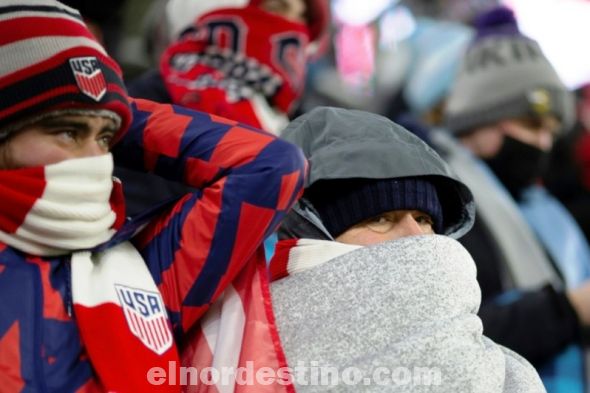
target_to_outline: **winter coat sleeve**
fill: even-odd
[[[482,222],[477,219],[471,231],[460,240],[473,257],[477,267],[477,279],[481,289],[483,301],[479,312],[484,328],[484,334],[496,342],[509,348],[523,356],[533,364],[539,364],[555,355],[578,337],[579,325],[576,314],[565,294],[548,285],[540,289],[516,293],[508,300],[505,296],[503,301],[498,301],[500,295],[505,295],[510,285],[509,276],[504,267],[501,255]]]
[[[496,342],[505,346],[522,355],[533,364],[538,365],[554,356],[579,337],[579,324],[576,315],[565,294],[554,290],[552,286],[548,285],[539,290],[522,293],[520,297],[508,304],[497,304],[489,302],[482,305],[479,314],[484,326],[484,334]]]
[[[266,132],[209,114],[138,99],[133,104],[134,124],[114,151],[117,164],[154,173],[170,180],[179,181],[197,190],[187,194],[145,228],[135,239],[135,244],[146,261],[166,303],[176,334],[186,332],[224,290],[261,246],[263,239],[274,231],[288,210],[296,200],[303,186],[306,167],[305,159],[298,148]]]

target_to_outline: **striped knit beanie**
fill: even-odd
[[[559,118],[565,131],[570,127],[575,119],[575,109],[574,98],[544,54],[538,43],[520,32],[514,13],[507,7],[501,6],[492,9],[479,16],[476,21],[477,32],[465,54],[459,71],[448,97],[445,112],[446,125],[453,133],[460,134],[468,133],[479,127],[486,126],[503,119],[552,114]]]
[[[120,121],[119,132],[115,139],[119,139],[129,126],[131,119],[131,112],[120,68],[97,41],[88,29],[77,11],[54,0],[3,0],[0,5],[0,141],[11,132],[37,119],[53,112],[104,114]]]

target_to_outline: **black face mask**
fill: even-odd
[[[503,144],[499,152],[491,159],[484,160],[516,200],[520,200],[525,189],[536,182],[546,170],[549,163],[549,153],[505,135]]]

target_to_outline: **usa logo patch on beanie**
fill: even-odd
[[[127,130],[132,118],[130,105],[119,65],[108,54],[87,27],[78,11],[55,0],[1,0],[0,5],[0,36],[2,40],[0,47],[0,58],[7,60],[0,63],[0,129],[9,134],[23,122],[42,114],[70,108],[83,109],[101,109],[113,112],[121,118],[121,127],[114,140],[119,140]]]
[[[77,85],[82,93],[98,102],[103,97],[107,90],[106,82],[98,61],[97,57],[77,57],[69,59],[70,66],[74,75]]]

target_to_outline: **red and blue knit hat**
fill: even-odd
[[[54,0],[4,0],[0,5],[0,97],[0,138],[35,119],[54,112],[106,113],[120,121],[120,130],[115,139],[119,139],[129,126],[132,116],[120,68],[97,41],[88,29],[77,11]]]

